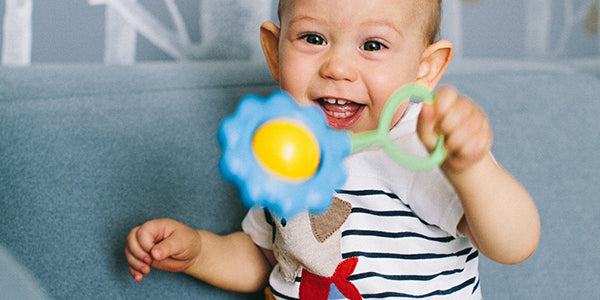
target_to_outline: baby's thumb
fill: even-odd
[[[153,259],[157,261],[161,261],[175,255],[179,254],[180,249],[180,245],[172,237],[168,237],[157,244],[153,247],[150,253]]]
[[[435,147],[437,142],[438,136],[435,129],[436,125],[435,114],[435,110],[434,106],[430,104],[424,103],[418,119],[417,128],[417,132],[420,139],[427,149],[431,152]]]

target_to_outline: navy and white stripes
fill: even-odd
[[[366,190],[354,191],[338,190],[337,196],[353,205],[352,212],[342,227],[342,258],[358,257],[359,262],[355,271],[348,279],[360,290],[364,299],[424,299],[448,296],[454,299],[480,299],[478,270],[478,253],[467,239],[454,237],[436,226],[428,224],[415,215],[399,196],[389,192],[377,190]],[[294,289],[279,280],[271,281],[273,294],[282,299],[297,299],[296,292],[301,279],[297,276]],[[388,210],[371,209],[374,200],[379,203],[375,207],[388,207]]]
[[[387,191],[377,190],[337,190],[337,196],[353,205],[352,213],[342,228],[342,258],[359,257],[359,264],[355,272],[349,279],[362,291],[364,299],[397,298],[418,299],[458,293],[462,294],[467,290],[469,295],[478,290],[478,282],[477,263],[478,253],[467,239],[457,239],[439,228],[420,219],[398,195]],[[368,287],[371,292],[364,292],[360,286]],[[372,209],[374,206],[388,208],[385,210]],[[372,205],[375,200],[379,205]]]

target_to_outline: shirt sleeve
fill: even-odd
[[[439,227],[455,237],[459,236],[457,227],[464,213],[462,205],[453,187],[438,167],[431,170],[415,172],[412,181],[408,187],[408,201],[411,208],[420,218],[429,223]],[[401,140],[401,144],[407,145],[411,152],[415,153],[419,156],[427,156],[428,152],[422,144],[416,133],[417,120],[422,106],[421,104],[410,105],[404,119],[404,126],[400,126],[392,130],[391,135]]]
[[[252,208],[245,217],[242,222],[242,229],[245,233],[249,235],[255,244],[263,248],[267,249],[272,250],[273,245],[273,226],[269,224],[263,208]]]
[[[464,214],[462,205],[454,189],[439,169],[439,167],[432,170],[423,172],[417,172],[409,192],[410,203],[411,208],[417,215],[428,223],[436,225],[450,234],[455,237],[461,236],[457,228],[460,221]]]

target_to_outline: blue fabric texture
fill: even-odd
[[[185,275],[154,271],[138,284],[128,274],[124,253],[125,238],[130,229],[150,219],[162,217],[174,218],[191,226],[223,234],[240,229],[240,222],[246,210],[241,204],[236,189],[220,177],[218,167],[220,152],[216,136],[221,121],[235,110],[238,101],[246,94],[268,95],[278,88],[264,65],[241,63],[156,63],[122,67],[106,67],[90,65],[53,66],[35,66],[27,68],[0,68],[0,243],[29,271],[51,298],[98,299],[248,299],[248,295],[220,291]],[[540,246],[531,259],[517,266],[503,266],[481,259],[481,284],[484,297],[491,299],[591,299],[596,295],[595,287],[600,285],[599,265],[600,205],[597,200],[600,190],[597,181],[600,160],[597,156],[600,123],[598,98],[600,79],[589,72],[551,65],[542,67],[471,67],[453,69],[443,80],[476,100],[490,117],[495,135],[493,150],[498,160],[530,191],[541,213],[542,235]]]
[[[38,300],[48,299],[44,291],[36,280],[27,269],[24,268],[4,247],[0,246],[0,271],[0,289],[2,292],[2,298],[5,299],[40,299]]]

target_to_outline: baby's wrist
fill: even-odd
[[[200,263],[204,260],[201,258],[203,251],[202,246],[203,236],[208,232],[201,230],[195,230],[195,237],[193,238],[189,249],[192,254],[189,260],[189,264],[183,271],[183,273],[196,277],[198,276],[198,273],[201,269]]]
[[[485,176],[490,167],[497,166],[496,162],[490,153],[488,153],[478,160],[477,160],[470,164],[462,166],[458,168],[449,163],[445,162],[441,167],[441,169],[445,176],[454,184],[459,184],[463,182],[469,183],[474,178],[478,176]]]

